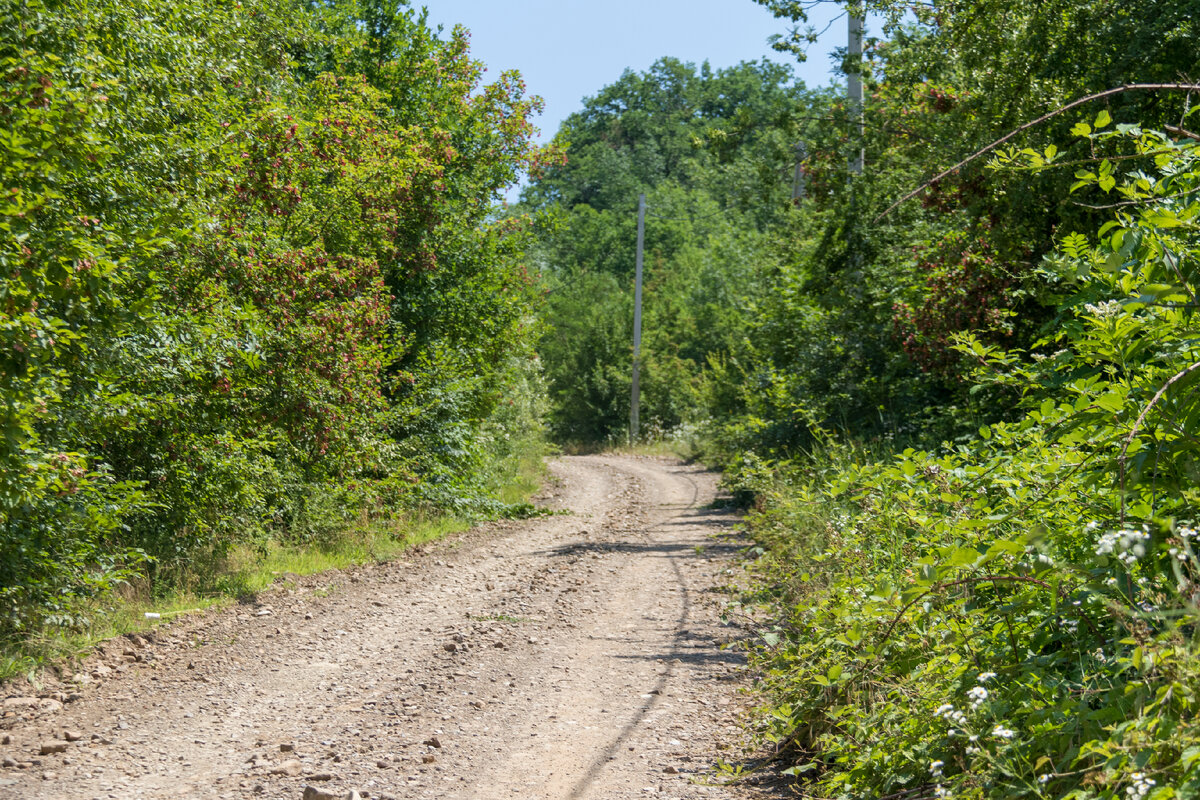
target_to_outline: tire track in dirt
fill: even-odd
[[[78,699],[57,711],[13,710],[0,723],[12,739],[0,752],[14,766],[0,770],[0,798],[300,798],[307,785],[338,796],[353,788],[372,798],[544,798],[548,800],[741,797],[748,791],[700,784],[722,749],[739,745],[740,657],[718,646],[736,633],[720,624],[718,596],[711,591],[731,563],[734,545],[712,536],[728,529],[733,516],[709,507],[717,488],[714,474],[669,460],[610,456],[559,458],[550,465],[557,482],[543,502],[566,513],[520,522],[491,523],[387,565],[291,581],[247,605],[158,628],[149,644],[116,639],[80,671],[90,676]],[[37,756],[42,742],[59,737],[64,728],[83,734],[62,753]]]

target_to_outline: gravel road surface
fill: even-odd
[[[645,457],[589,456],[556,459],[542,503],[563,512],[527,521],[492,523],[413,552],[401,561],[303,578],[288,576],[251,603],[162,625],[150,634],[113,639],[63,682],[36,694],[5,698],[0,725],[0,798],[295,798],[398,798],[606,800],[625,798],[741,798],[752,790],[710,785],[714,760],[737,757],[744,738],[737,720],[745,701],[740,656],[719,646],[738,634],[719,620],[723,574],[731,568],[734,546],[724,537],[734,517],[710,506],[716,494],[716,475],[675,461]]]

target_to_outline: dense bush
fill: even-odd
[[[1027,351],[1006,350],[963,335],[957,349],[977,364],[976,382],[1003,385],[1022,396],[1023,417],[983,428],[972,443],[872,459],[834,447],[828,456],[783,472],[783,482],[763,491],[764,510],[752,518],[752,530],[767,550],[759,565],[776,595],[747,599],[748,604],[787,608],[757,654],[772,698],[763,731],[788,754],[817,797],[1195,797],[1200,790],[1200,731],[1194,722],[1200,669],[1195,649],[1200,593],[1196,427],[1200,415],[1194,295],[1200,276],[1200,156],[1193,142],[1125,125],[1113,134],[1077,125],[1097,152],[1095,168],[1077,172],[1076,190],[1099,187],[1102,204],[1118,209],[1096,238],[1072,233],[1042,264],[1041,279],[1066,297],[1059,326]],[[1053,167],[1053,153],[1013,150],[1000,161],[1040,171]],[[1118,170],[1119,161],[1153,161],[1155,168]]]
[[[76,602],[135,574],[177,581],[236,546],[317,541],[352,518],[434,503],[466,513],[501,510],[488,474],[513,458],[512,440],[534,428],[540,385],[532,357],[534,290],[520,263],[525,234],[521,220],[492,221],[492,201],[535,156],[528,117],[537,108],[514,73],[485,86],[461,28],[442,38],[402,3],[377,0],[320,3],[138,2],[5,2],[0,8],[0,162],[5,200],[0,247],[0,382],[6,436],[0,446],[0,634],[29,631],[45,621],[70,622]]]

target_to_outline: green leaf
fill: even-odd
[[[1104,109],[1097,114],[1094,124],[1094,128],[1098,130],[1104,128],[1112,122],[1111,116],[1108,110]]]

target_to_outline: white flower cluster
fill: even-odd
[[[952,704],[943,704],[933,711],[935,716],[960,725],[965,724],[966,720],[965,714],[960,710],[956,710]]]
[[[989,693],[987,689],[981,686],[977,686],[968,691],[968,696],[972,703],[972,709],[976,710],[989,698]]]
[[[977,679],[978,683],[984,684],[997,676],[995,672],[988,671],[978,674]]]
[[[1084,308],[1090,314],[1101,319],[1106,319],[1115,316],[1120,313],[1122,306],[1122,302],[1115,300],[1110,300],[1096,304],[1085,304]]]
[[[1181,562],[1185,562],[1189,560],[1189,554],[1190,548],[1186,545],[1190,542],[1198,541],[1198,535],[1196,530],[1192,527],[1180,525],[1176,531],[1177,535],[1184,541],[1185,545],[1183,549],[1175,547],[1169,548],[1169,554]]]
[[[1130,786],[1126,788],[1126,795],[1133,800],[1142,800],[1156,784],[1155,780],[1145,777],[1143,773],[1135,772],[1130,777],[1133,782]]]
[[[952,797],[952,792],[939,784],[935,786],[935,797],[944,800]]]
[[[930,763],[930,772],[933,777],[938,778],[942,777],[943,773],[944,761],[940,760],[935,760]]]
[[[1115,554],[1119,561],[1129,566],[1146,554],[1146,544],[1150,538],[1149,530],[1143,525],[1143,531],[1137,531],[1128,529],[1104,533],[1097,543],[1095,550],[1097,555]]]
[[[1014,730],[1005,728],[1001,725],[996,725],[991,734],[1003,739],[1011,739],[1016,735]]]

